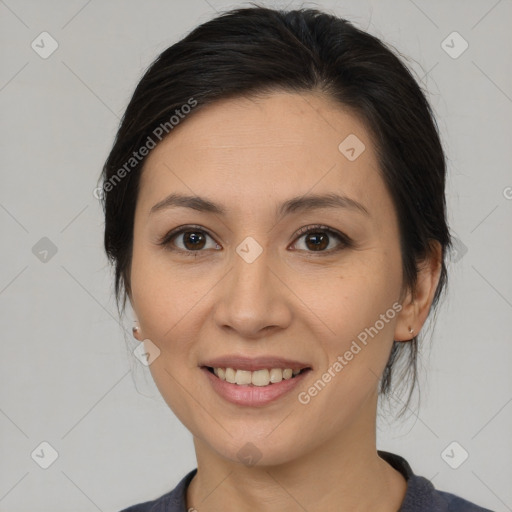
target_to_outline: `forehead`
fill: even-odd
[[[283,198],[313,192],[338,191],[364,202],[365,198],[374,202],[375,196],[385,194],[372,142],[364,124],[353,114],[334,101],[314,93],[290,93],[280,92],[257,97],[221,100],[202,108],[183,120],[147,157],[141,179],[140,200],[146,210],[165,194],[177,190],[192,194],[224,197],[241,206],[244,202],[253,201],[259,204],[270,197]]]

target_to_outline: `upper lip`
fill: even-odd
[[[289,368],[293,370],[299,370],[312,367],[309,364],[295,360],[287,359],[275,356],[246,357],[242,356],[223,356],[205,361],[199,365],[215,368],[230,368],[250,371],[254,371],[264,369],[268,369],[279,368],[284,369]]]

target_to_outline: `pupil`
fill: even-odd
[[[320,248],[320,249],[324,249],[327,245],[326,241],[327,237],[322,233],[310,233],[307,238],[307,242],[312,240],[312,239],[317,241],[315,242],[314,243],[313,248],[316,250]]]
[[[192,248],[202,248],[197,243],[197,242],[201,242],[202,235],[195,232],[189,232],[185,233],[185,245],[189,248],[187,245],[190,241],[192,244]]]

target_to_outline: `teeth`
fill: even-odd
[[[281,369],[271,369],[270,374],[270,382],[275,383],[281,382],[282,378],[283,378],[283,374]]]
[[[251,380],[251,383],[256,386],[265,386],[269,384],[270,380],[270,375],[269,370],[265,369],[261,370],[260,370],[252,372]]]
[[[272,383],[280,383],[283,379],[287,380],[299,374],[302,370],[293,370],[290,368],[282,369],[280,368],[264,369],[251,372],[246,370],[238,370],[231,368],[213,368],[214,373],[219,379],[224,380],[232,384],[243,385],[266,386]]]
[[[251,380],[252,380],[250,371],[238,370],[237,369],[235,380],[236,384],[241,385],[246,385],[251,384]]]
[[[236,372],[234,369],[230,368],[226,368],[225,373],[225,380],[230,383],[235,383],[236,381]]]

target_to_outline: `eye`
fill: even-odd
[[[191,256],[196,256],[206,247],[207,249],[206,242],[207,238],[213,239],[205,230],[198,226],[189,225],[185,227],[177,228],[166,234],[159,244],[172,251],[178,251]],[[219,249],[221,248],[215,241],[213,244],[213,249]],[[184,245],[181,247],[172,241],[176,239]]]
[[[309,252],[331,253],[353,245],[352,241],[349,237],[338,231],[323,225],[312,225],[301,228],[297,233],[299,239],[304,238],[304,245],[307,249],[300,249]],[[331,238],[337,239],[340,243],[336,246],[327,250],[323,250],[327,248],[331,242]]]
[[[221,248],[205,230],[199,226],[190,225],[183,227],[179,227],[166,234],[157,244],[163,246],[168,250],[180,252],[189,256],[198,256],[200,252],[204,252],[203,249],[211,249],[220,250]],[[349,237],[338,231],[323,225],[311,225],[301,228],[294,236],[305,239],[305,249],[299,249],[307,252],[326,253],[332,253],[341,249],[353,246],[353,242]],[[338,245],[328,250],[325,250],[330,244],[332,238],[338,240]],[[213,242],[209,248],[207,245],[207,241],[209,237]],[[176,243],[175,239],[183,245]]]

